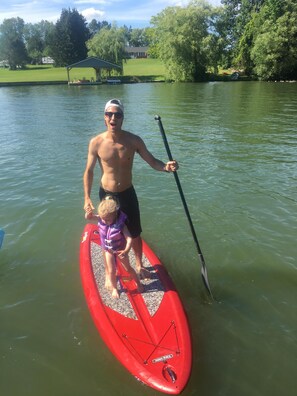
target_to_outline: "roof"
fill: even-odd
[[[146,53],[148,50],[148,46],[143,46],[145,47],[125,47],[125,51],[128,53]]]
[[[85,59],[70,65],[66,66],[67,69],[76,68],[74,67],[81,68],[89,68],[91,67],[95,69],[117,69],[121,70],[120,66],[110,62],[100,59],[96,57],[89,57]]]

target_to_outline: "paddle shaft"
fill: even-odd
[[[173,172],[178,189],[184,208],[190,227],[192,234],[201,263],[202,264],[201,273],[204,284],[208,291],[211,297],[213,298],[208,279],[205,261],[199,244],[198,240],[188,208],[184,195],[180,182],[177,171]],[[158,121],[158,124],[162,137],[169,160],[173,162],[173,159],[169,145],[167,139],[162,123],[160,116],[156,115],[154,119]]]

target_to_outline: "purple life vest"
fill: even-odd
[[[125,236],[124,238],[123,230],[127,217],[124,213],[120,211],[116,220],[113,224],[109,225],[105,224],[99,217],[98,226],[102,246],[105,250],[115,252],[125,247],[126,241]]]

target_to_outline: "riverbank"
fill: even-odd
[[[161,80],[162,79],[156,80],[152,79],[131,77],[131,78],[120,79],[118,80],[114,83],[112,81],[108,81],[100,83],[96,83],[92,84],[93,83],[89,83],[83,84],[85,83],[78,84],[72,83],[74,84],[69,84],[68,81],[33,81],[13,82],[0,82],[0,88],[2,87],[21,86],[29,86],[52,85],[61,85],[80,86],[84,86],[105,85],[124,84],[147,83],[156,83],[165,82],[165,79]]]
[[[169,82],[167,83],[173,82],[161,78],[155,79],[152,75],[150,79],[148,76],[128,76],[124,77],[119,77],[116,83],[114,83],[111,81],[104,81],[99,85],[126,84],[149,83],[160,83]],[[60,80],[58,81],[24,81],[4,82],[0,82],[0,87],[21,86],[29,86],[52,85],[69,85],[67,80]],[[227,76],[222,76],[216,75],[218,76],[212,76],[208,79],[202,82],[212,82],[217,81],[217,82],[247,81],[251,81],[256,80],[250,78],[244,77],[234,80]],[[82,84],[74,84],[69,84],[71,86],[89,86],[98,85],[98,84],[87,83],[89,84],[80,83]]]
[[[51,65],[28,65],[25,69],[11,70],[4,68],[0,68],[0,85],[11,83],[26,83],[35,84],[39,83],[46,84],[68,84],[68,75],[65,67],[54,67]],[[111,76],[109,77],[119,79],[123,82],[127,83],[138,82],[164,81],[165,77],[165,69],[160,60],[154,59],[131,59],[124,63],[123,72],[121,76]],[[70,81],[84,80],[88,80],[92,81],[96,77],[94,69],[90,68],[75,68],[70,71]],[[105,78],[110,78],[106,76]]]
[[[5,68],[0,68],[0,87],[30,85],[59,85],[68,84],[67,72],[65,67],[56,68],[51,65],[28,65],[26,69],[13,71]],[[120,80],[120,82],[126,84],[170,81],[166,80],[166,69],[160,60],[156,59],[129,59],[124,64],[123,75],[110,77]],[[70,71],[70,81],[85,80],[94,81],[94,70],[91,68],[77,68]],[[219,74],[214,74],[208,73],[206,81],[219,81],[250,80],[250,78],[240,75],[234,77],[234,73],[225,71]]]
[[[66,85],[69,83],[66,81],[28,81],[26,82],[0,82],[0,87],[19,86],[26,86],[43,85]]]

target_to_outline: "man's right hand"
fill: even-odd
[[[94,209],[93,203],[92,202],[90,198],[89,198],[85,200],[84,209],[87,214],[92,214],[92,212]]]

